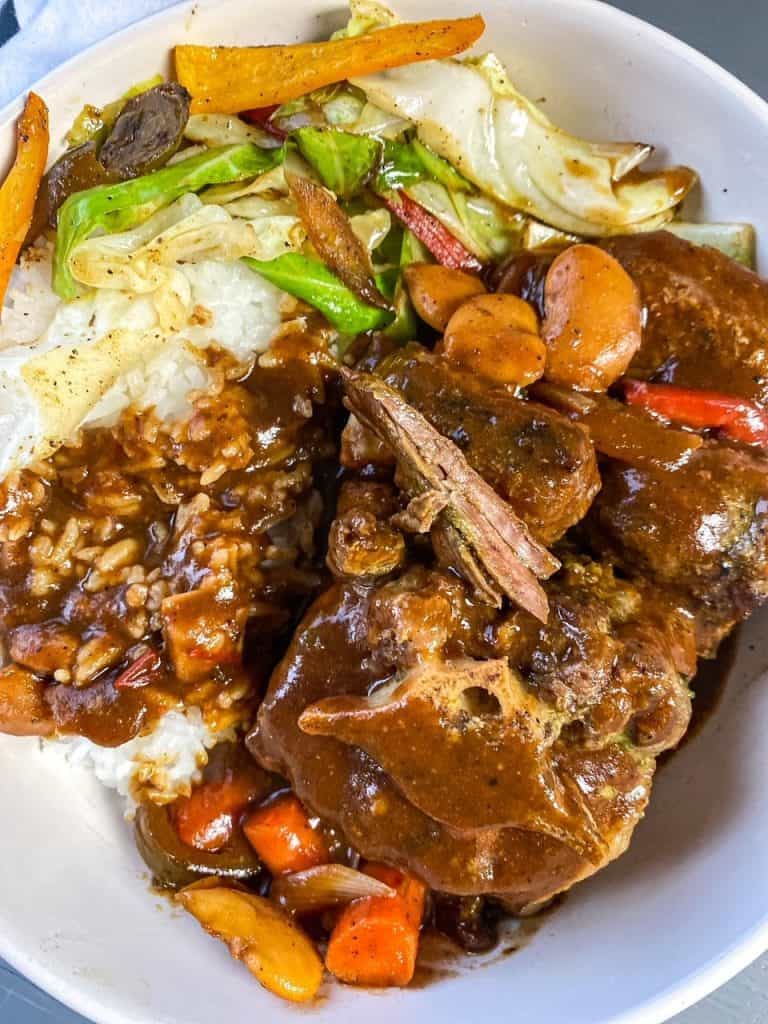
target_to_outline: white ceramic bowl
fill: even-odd
[[[741,634],[739,656],[721,708],[660,774],[650,809],[627,855],[591,881],[577,887],[531,942],[513,957],[422,989],[376,995],[328,985],[327,998],[311,1017],[318,1024],[413,1022],[515,1021],[547,1024],[656,1024],[701,998],[768,948],[768,743],[768,688],[759,680],[768,665],[767,615],[757,616]],[[153,895],[116,801],[91,779],[62,764],[57,754],[34,743],[3,738],[0,744],[0,954],[52,994],[100,1024],[218,1024],[262,1019],[287,1024],[300,1012],[265,994],[216,942]],[[663,157],[695,166],[703,176],[702,217],[752,221],[758,227],[764,261],[768,244],[768,108],[751,92],[701,55],[634,18],[592,0],[405,0],[397,7],[405,17],[436,17],[483,9],[489,26],[483,43],[506,59],[514,81],[532,99],[546,98],[545,110],[563,125],[591,137],[640,139],[658,144]],[[53,134],[60,135],[84,100],[99,103],[164,67],[171,45],[183,41],[232,43],[289,41],[324,36],[342,17],[334,0],[229,0],[182,5],[121,33],[53,72],[36,87],[51,107]],[[16,104],[0,114],[0,165],[9,154]]]

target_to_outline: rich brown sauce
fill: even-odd
[[[220,387],[195,400],[189,420],[173,426],[128,409],[115,426],[85,431],[79,442],[61,448],[45,465],[10,475],[0,486],[0,637],[8,646],[12,661],[34,675],[58,732],[82,734],[102,746],[116,746],[134,737],[156,717],[180,703],[199,706],[214,727],[224,727],[250,718],[253,704],[297,608],[318,582],[308,545],[313,461],[330,455],[321,369],[313,362],[313,337],[307,332],[287,332],[273,350],[269,366],[255,366],[244,380],[233,381],[236,369],[210,355],[212,373],[220,375]],[[126,683],[123,675],[138,657],[155,653],[157,663]]]
[[[691,684],[694,696],[691,722],[680,746],[686,745],[702,728],[719,706],[722,699],[735,663],[741,631],[740,627],[736,627],[721,644],[716,658],[710,660],[700,659],[697,672]]]
[[[741,629],[737,626],[721,643],[716,659],[699,659],[697,673],[691,682],[691,689],[694,695],[692,703],[692,713],[689,726],[681,741],[676,747],[661,754],[657,761],[657,770],[660,770],[701,731],[711,716],[718,708],[724,695],[736,658]]]
[[[564,894],[555,898],[545,909],[533,916],[518,918],[511,917],[504,920],[499,929],[499,939],[493,949],[481,954],[468,953],[448,936],[433,928],[426,928],[421,937],[415,975],[409,987],[425,988],[446,978],[454,978],[475,970],[492,966],[518,952],[530,943],[566,899]]]

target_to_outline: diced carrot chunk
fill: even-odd
[[[405,905],[409,919],[416,927],[420,927],[424,911],[426,896],[426,885],[414,876],[389,865],[378,862],[367,862],[362,868],[363,872],[393,888]]]
[[[383,864],[369,863],[362,870],[396,890],[396,895],[391,897],[368,897],[353,901],[340,915],[330,937],[326,958],[326,967],[339,979],[351,984],[380,987],[408,985],[413,977],[418,949],[420,927],[424,909],[426,890],[422,882],[408,874]]]
[[[180,797],[173,806],[173,820],[180,839],[188,845],[198,849],[214,852],[223,848],[231,839],[236,820],[251,801],[262,794],[263,786],[244,774],[232,774],[223,780],[206,782],[196,787],[188,797]]]
[[[330,855],[324,836],[311,825],[308,815],[297,797],[292,794],[286,794],[248,814],[243,826],[244,832],[256,852],[273,874],[278,875],[309,869],[329,861]]]

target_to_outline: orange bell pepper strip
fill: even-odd
[[[712,391],[693,389],[628,379],[623,382],[624,396],[629,404],[639,406],[676,423],[693,428],[706,429],[717,429],[731,439],[754,445],[768,446],[768,412],[753,402],[739,397]]]
[[[285,794],[250,813],[243,823],[243,831],[251,845],[272,874],[279,875],[305,870],[329,862],[330,854],[324,835],[313,827],[303,806],[294,794]]]
[[[326,968],[340,980],[351,984],[376,987],[405,986],[412,980],[415,969],[421,923],[424,911],[426,888],[417,878],[382,864],[370,863],[362,870],[395,889],[395,896],[366,897],[353,901],[341,913],[330,936],[326,957]]]
[[[377,30],[366,35],[314,43],[251,47],[209,47],[197,45],[177,45],[174,52],[177,79],[193,96],[192,113],[232,113],[286,103],[323,86],[416,62],[449,57],[467,49],[480,37],[485,27],[482,17],[477,15],[467,18],[403,24]]]
[[[17,147],[15,161],[0,188],[0,310],[11,275],[32,220],[37,194],[45,169],[49,143],[48,110],[46,104],[37,94],[30,92],[23,112],[17,124]]]

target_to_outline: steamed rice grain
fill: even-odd
[[[205,723],[199,709],[192,708],[185,711],[170,711],[158,720],[151,731],[116,747],[102,747],[83,737],[62,738],[58,742],[64,749],[65,755],[72,764],[90,769],[102,784],[117,791],[126,800],[129,814],[140,800],[151,800],[157,803],[167,803],[190,792],[192,785],[200,780],[201,772],[207,763],[209,750],[219,742],[233,737],[230,729],[215,732]]]
[[[30,250],[15,272],[0,326],[0,477],[38,457],[43,457],[72,438],[79,426],[111,425],[127,407],[154,408],[161,419],[175,420],[189,413],[188,392],[208,387],[212,381],[205,362],[205,349],[216,345],[245,365],[266,350],[281,325],[281,292],[239,263],[208,260],[178,266],[178,275],[189,295],[189,318],[181,330],[164,331],[152,295],[98,288],[71,302],[62,303],[50,289],[52,248]],[[53,381],[39,381],[31,369],[44,354],[53,363],[58,352],[62,366]]]

